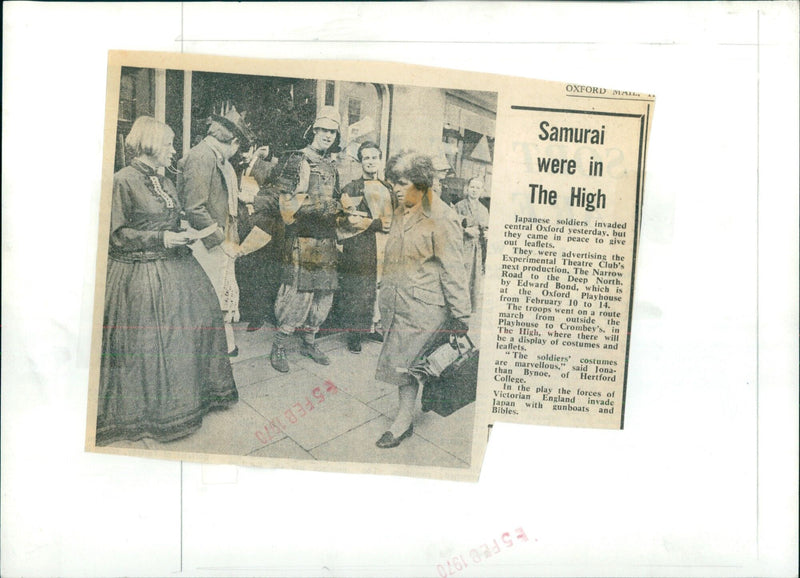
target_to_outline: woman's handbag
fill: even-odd
[[[433,411],[441,416],[446,417],[477,399],[476,395],[479,352],[467,334],[458,335],[452,334],[447,341],[429,352],[422,364],[425,376],[422,395],[422,411]],[[441,368],[441,363],[445,360],[449,362],[445,367]]]

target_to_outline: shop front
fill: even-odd
[[[269,146],[273,156],[305,146],[308,128],[312,123],[319,108],[327,105],[336,107],[341,115],[341,142],[337,160],[342,186],[361,175],[357,156],[358,145],[366,140],[377,142],[386,156],[407,149],[445,158],[453,171],[443,184],[447,195],[453,202],[461,198],[466,181],[475,176],[483,179],[487,205],[491,189],[496,96],[492,93],[370,83],[247,75],[194,71],[134,68],[125,67],[121,71],[115,171],[129,163],[124,146],[124,138],[137,116],[150,115],[168,124],[175,133],[175,147],[181,157],[204,137],[209,116],[224,106],[233,105],[245,118],[255,135],[258,146]]]

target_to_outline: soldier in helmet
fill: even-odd
[[[278,325],[270,357],[272,366],[281,373],[290,371],[285,348],[295,330],[300,329],[302,334],[301,353],[320,365],[329,365],[329,359],[315,343],[315,334],[328,315],[338,283],[337,272],[336,220],[340,210],[338,174],[331,153],[339,139],[340,117],[335,107],[325,106],[319,112],[311,128],[313,134],[310,144],[300,151],[292,151],[283,157],[274,170],[274,179],[279,189],[279,207],[285,226],[285,255],[281,284],[275,304],[275,314]]]

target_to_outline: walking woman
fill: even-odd
[[[238,397],[226,348],[223,320],[216,294],[207,276],[186,245],[193,239],[179,227],[181,207],[173,183],[158,174],[157,169],[170,165],[174,154],[172,129],[150,117],[140,117],[134,123],[126,143],[135,156],[131,164],[114,175],[97,422],[96,444],[104,445],[120,440],[138,440],[146,437],[166,442],[188,435],[199,428],[206,412],[235,404]]]
[[[446,321],[452,321],[450,326],[460,333],[467,332],[470,313],[470,303],[462,253],[462,231],[455,213],[432,190],[434,167],[429,157],[413,153],[402,153],[388,160],[385,174],[397,196],[398,203],[387,242],[380,299],[381,315],[386,333],[376,372],[376,379],[398,386],[399,398],[398,414],[390,427],[376,443],[379,448],[394,448],[413,433],[413,418],[421,377],[411,370],[419,360],[419,354],[434,332],[441,330]]]

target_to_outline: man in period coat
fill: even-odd
[[[224,316],[229,355],[234,356],[239,352],[234,340],[232,324],[238,317],[238,288],[235,277],[234,262],[238,249],[239,238],[237,228],[237,222],[239,187],[237,174],[229,161],[242,146],[246,147],[253,136],[242,117],[232,105],[222,110],[220,115],[212,114],[206,137],[189,151],[178,165],[178,193],[183,204],[186,218],[194,229],[201,230],[216,225],[216,230],[192,245],[194,255],[209,277],[217,293]]]

